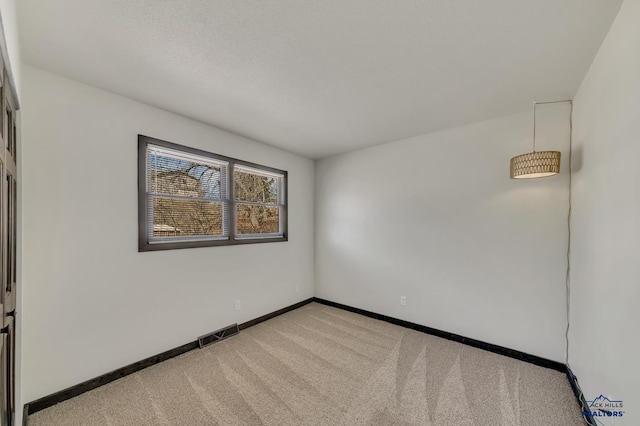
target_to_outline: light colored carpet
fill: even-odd
[[[198,349],[146,369],[32,415],[29,419],[29,426],[158,425],[489,425],[583,425],[579,408],[565,374],[316,303],[301,308],[242,331],[238,335],[203,349]]]

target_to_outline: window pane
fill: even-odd
[[[223,215],[224,204],[220,202],[212,202],[179,198],[151,196],[153,216],[153,237],[182,237],[205,236],[224,236]]]
[[[257,202],[261,203],[278,204],[278,191],[280,184],[280,177],[246,172],[241,169],[236,168],[234,175],[234,181],[235,199],[238,201]]]
[[[237,235],[248,234],[276,234],[280,233],[280,226],[279,207],[242,204],[237,204]]]
[[[166,152],[150,149],[148,157],[148,191],[155,194],[175,195],[215,199],[219,200],[225,198],[224,194],[226,170],[226,164],[218,164],[194,157],[167,154]]]

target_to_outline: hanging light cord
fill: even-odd
[[[559,100],[561,101],[539,102],[534,102],[534,127],[533,131],[534,137],[533,145],[535,153],[536,104],[549,104],[565,102],[570,103],[569,140],[569,152],[568,203],[567,225],[568,237],[566,256],[567,265],[565,278],[566,298],[566,318],[567,322],[566,326],[565,335],[566,346],[565,353],[565,365],[571,370],[569,362],[569,342],[570,320],[570,281],[571,229],[572,199],[572,171],[573,125],[573,100]],[[582,415],[587,425],[592,426],[603,425],[600,421],[594,417],[588,418],[583,411]],[[574,375],[574,380],[580,395],[579,398],[581,401],[586,399]]]
[[[565,362],[570,371],[569,356],[569,351],[570,311],[570,294],[571,284],[570,279],[571,265],[570,261],[571,249],[571,225],[572,203],[572,170],[573,126],[573,101],[570,99],[570,115],[569,128],[570,132],[569,141],[569,165],[568,190],[569,194],[568,199],[567,229],[568,233],[568,239],[566,257],[567,264],[565,280],[566,292],[566,314],[567,322],[565,334],[566,345]],[[602,424],[596,417],[587,417],[583,411],[582,415],[588,426],[597,426]],[[580,394],[579,400],[585,400],[582,390],[574,376],[578,390]]]
[[[566,317],[567,323],[565,333],[566,348],[565,349],[565,364],[569,367],[569,340],[570,318],[570,269],[571,235],[572,192],[572,150],[573,128],[573,100],[559,100],[555,101],[539,102],[533,101],[534,112],[533,117],[533,149],[535,153],[536,133],[536,106],[539,104],[543,105],[547,104],[566,103],[570,103],[569,138],[569,157],[568,196],[568,209],[567,220],[568,240],[566,254],[566,261],[567,263],[565,279],[566,295]]]
[[[571,225],[572,203],[572,150],[573,128],[573,101],[570,101],[570,117],[569,128],[570,132],[569,139],[569,160],[568,197],[568,209],[567,222],[568,238],[566,259],[567,263],[565,282],[566,290],[566,309],[567,323],[565,335],[566,345],[565,363],[569,367],[569,341],[570,319],[570,273],[571,235]]]

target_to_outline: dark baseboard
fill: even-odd
[[[578,386],[576,377],[567,366],[561,363],[500,346],[488,343],[418,324],[319,298],[314,297],[238,325],[239,329],[242,330],[303,306],[310,303],[315,302],[345,310],[400,326],[454,341],[471,346],[554,370],[566,373],[573,390],[579,403],[585,412],[590,413],[587,403]],[[23,406],[23,425],[27,424],[29,415],[136,372],[153,365],[198,348],[198,342],[194,341],[129,365],[31,402]]]
[[[283,314],[292,310],[294,310],[313,302],[315,298],[310,298],[293,305],[288,306],[277,311],[267,314],[255,319],[243,323],[238,326],[240,330],[242,330],[260,323]]]
[[[550,360],[515,350],[484,342],[414,323],[383,315],[319,298],[314,298],[315,302],[334,307],[358,314],[422,332],[482,349],[495,353],[558,371],[566,373],[569,382],[582,411],[582,415],[590,426],[596,426],[597,424],[578,383],[577,378],[566,364]]]
[[[26,420],[29,415],[74,397],[136,372],[153,365],[185,353],[194,349],[198,348],[198,340],[183,345],[137,362],[65,389],[31,402],[24,405],[24,417],[23,424],[26,424]],[[241,330],[303,306],[314,301],[313,297],[239,325],[239,329]]]
[[[99,387],[153,365],[185,353],[198,347],[198,342],[194,341],[181,346],[142,360],[78,384],[52,394],[31,402],[27,404],[28,408],[28,414],[32,414],[81,394]]]
[[[567,364],[565,371],[569,382],[571,386],[579,405],[580,405],[583,416],[588,425],[596,426],[597,423],[584,396],[578,383],[577,377],[573,373]]]
[[[314,298],[315,302],[352,312],[400,326],[457,342],[485,350],[502,355],[561,372],[566,372],[566,368],[565,364],[515,350],[462,336],[422,325],[368,311],[319,298]]]

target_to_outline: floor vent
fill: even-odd
[[[227,327],[199,337],[198,340],[199,347],[202,348],[216,342],[239,333],[238,324],[234,324]]]

